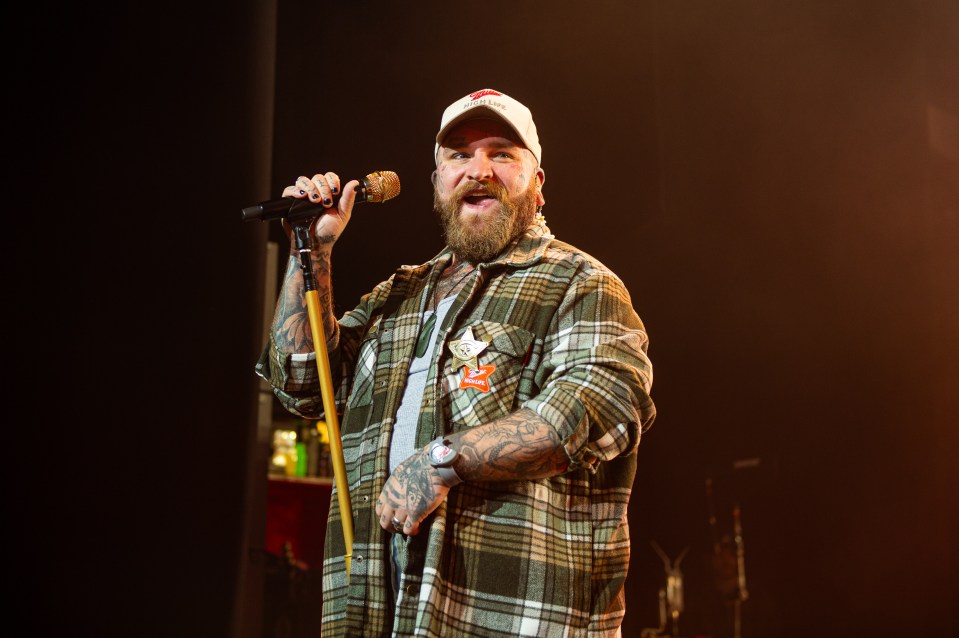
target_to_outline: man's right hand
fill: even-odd
[[[339,176],[332,172],[314,174],[312,178],[300,175],[295,184],[284,189],[282,195],[310,201],[321,205],[328,210],[316,218],[310,227],[317,242],[329,248],[340,237],[350,219],[354,203],[356,188],[360,185],[356,179],[341,187]],[[292,229],[285,219],[282,224],[292,242]]]

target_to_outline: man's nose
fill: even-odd
[[[474,180],[479,181],[487,180],[492,178],[492,164],[489,157],[484,153],[475,153],[471,159],[468,168],[468,177]]]

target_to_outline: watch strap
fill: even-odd
[[[450,488],[464,481],[449,464],[437,465],[432,461],[432,451],[440,446],[447,447],[448,443],[444,437],[439,437],[430,443],[428,455],[432,466],[437,472],[446,487]],[[448,463],[455,462],[455,451],[454,458],[449,460]]]
[[[446,487],[450,488],[463,482],[463,481],[452,467],[438,467],[434,466],[434,468],[441,478]]]

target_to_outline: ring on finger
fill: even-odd
[[[391,520],[392,525],[393,529],[397,532],[401,532],[402,530],[402,523],[394,516]]]

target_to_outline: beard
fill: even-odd
[[[461,185],[447,198],[442,198],[434,187],[434,210],[441,221],[446,242],[457,257],[471,263],[476,264],[490,260],[498,255],[533,223],[537,209],[537,183],[534,177],[525,192],[511,199],[506,188],[497,182],[487,181],[481,182],[472,180]],[[464,220],[459,214],[466,194],[482,187],[489,195],[497,200],[498,204],[489,218]]]

